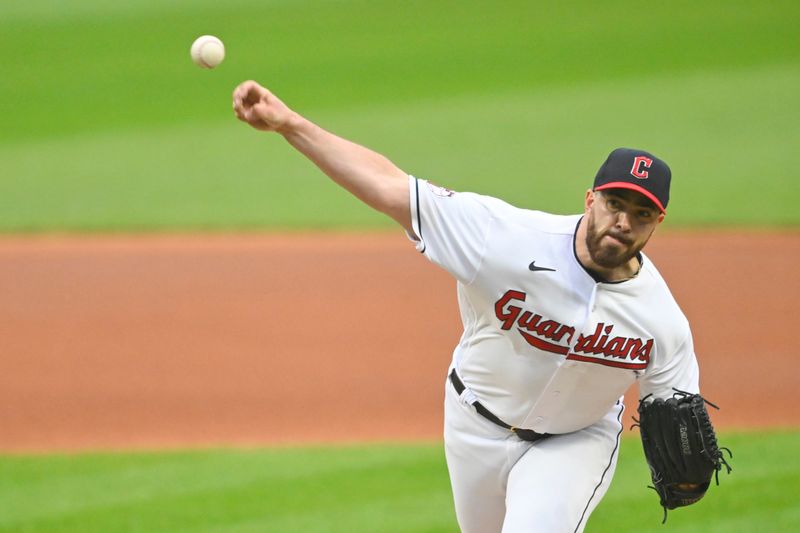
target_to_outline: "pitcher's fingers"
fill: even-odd
[[[234,89],[233,94],[233,100],[235,105],[241,105],[249,102],[249,96],[252,91],[258,91],[258,84],[253,81],[246,81],[241,83]]]
[[[239,119],[244,120],[244,116],[243,114],[244,110],[244,106],[242,102],[238,98],[234,97],[233,102],[233,112]]]
[[[266,95],[266,90],[257,83],[255,82],[250,82],[245,85],[242,95],[242,99],[245,105],[252,105],[256,103],[262,99]]]
[[[247,122],[247,120],[245,116],[244,111],[241,107],[234,107],[234,112],[237,118],[242,121]]]
[[[235,88],[232,94],[232,98],[233,102],[235,108],[241,104],[243,99],[243,82]]]
[[[245,95],[256,82],[251,80],[247,80],[238,84],[235,88],[233,92],[233,97],[241,99]]]

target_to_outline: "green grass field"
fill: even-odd
[[[30,457],[0,457],[0,531],[29,532],[217,531],[234,532],[448,532],[457,531],[442,448],[440,444],[354,446],[350,447],[235,450]],[[694,506],[671,512],[666,526],[661,526],[661,512],[655,493],[647,488],[649,476],[637,437],[625,437],[614,483],[587,527],[587,532],[782,532],[796,530],[800,520],[796,497],[800,466],[796,459],[800,432],[723,434],[720,441],[733,449],[733,474],[721,477],[720,486],[711,488],[706,498]]]
[[[648,5],[630,1],[564,3],[517,1],[232,1],[129,2],[32,0],[0,3],[0,48],[2,52],[0,154],[0,232],[63,231],[130,231],[388,227],[392,223],[349,198],[276,137],[255,133],[232,118],[229,94],[237,83],[251,77],[264,82],[291,104],[327,128],[383,152],[408,172],[454,187],[495,195],[521,206],[566,213],[579,210],[583,193],[608,152],[616,146],[646,147],[671,163],[675,176],[669,225],[797,226],[800,220],[794,201],[800,191],[800,169],[792,162],[800,146],[800,39],[800,5],[796,2],[673,2]],[[188,58],[189,44],[201,33],[217,34],[227,43],[228,59],[215,71],[199,70]]]

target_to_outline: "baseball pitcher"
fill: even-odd
[[[641,251],[666,215],[671,177],[669,166],[648,151],[616,148],[602,165],[584,199],[583,213],[565,217],[518,208],[495,198],[453,191],[408,175],[382,155],[334,135],[299,115],[259,83],[247,80],[232,93],[236,117],[259,130],[277,132],[341,186],[368,205],[399,222],[418,251],[454,276],[464,332],[455,348],[445,383],[445,449],[458,522],[463,532],[580,532],[609,487],[617,463],[623,411],[622,394],[637,380],[642,394],[637,415],[646,456],[663,511],[694,503],[704,495],[714,474],[726,465],[699,392],[699,374],[689,324],[655,266]]]

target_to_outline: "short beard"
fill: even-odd
[[[635,248],[627,241],[625,237],[612,233],[598,234],[594,222],[593,216],[587,215],[587,230],[585,240],[588,251],[593,262],[597,265],[605,269],[614,269],[626,264],[641,251],[645,243]],[[623,244],[629,246],[619,251],[615,248],[608,246],[602,246],[601,241],[606,234],[610,234],[616,238],[623,239]]]

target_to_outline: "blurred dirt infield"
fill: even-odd
[[[379,440],[440,439],[444,377],[460,330],[453,280],[415,251],[401,232],[383,234],[101,237],[5,237],[0,245],[0,451],[36,451]],[[800,233],[661,233],[647,248],[692,323],[704,394],[724,409],[712,415],[717,427],[800,426],[800,413],[791,403],[800,384],[793,362],[797,357],[797,302],[800,297]],[[632,406],[637,393],[630,391],[627,402]]]

